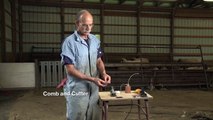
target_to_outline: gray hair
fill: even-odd
[[[87,13],[91,15],[91,13],[87,10],[82,10],[78,12],[76,16],[76,21],[80,21],[82,17],[83,14]]]

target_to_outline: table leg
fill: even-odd
[[[102,120],[108,120],[108,101],[103,101],[103,105],[104,109],[102,112]]]
[[[102,104],[102,120],[104,120],[105,114],[104,101]]]
[[[139,99],[138,101],[138,116],[139,120],[141,120],[141,103]]]
[[[146,117],[146,120],[149,120],[149,111],[148,100],[146,99],[144,100],[145,104],[145,109],[146,115],[145,113]]]

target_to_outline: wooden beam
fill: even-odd
[[[22,21],[23,23],[22,14],[22,6],[19,2],[18,5],[18,9],[19,23],[19,54],[18,56],[19,58],[18,57],[19,61],[22,61],[23,59],[22,60],[23,56],[23,29],[22,25],[23,27],[22,23],[23,25]]]
[[[16,8],[17,0],[15,0],[11,2],[11,14],[12,20],[11,18],[12,26],[12,48],[13,60],[16,61],[16,54],[17,50],[16,52],[17,48],[16,43],[17,39],[16,30],[17,29],[16,26]]]
[[[0,47],[1,51],[1,55],[0,62],[5,62],[6,60],[6,36],[5,25],[6,27],[5,20],[5,15],[4,11],[5,13],[4,6],[4,0],[1,0],[0,3],[0,9],[1,21],[0,25],[1,23],[1,29],[0,27],[1,31],[1,49]]]
[[[119,0],[119,4],[123,4],[126,0]]]
[[[137,7],[136,21],[137,23],[137,39],[136,43],[137,49],[136,53],[140,55],[141,51],[140,50],[139,44],[140,46],[140,30],[141,32],[140,27],[140,23],[141,13],[141,9],[143,1],[144,0],[139,0],[141,1],[137,1],[138,6]]]
[[[100,3],[103,4],[104,4],[105,0],[100,0]]]
[[[101,1],[101,3],[97,3],[83,2],[74,2],[62,1],[64,2],[56,1],[37,1],[29,0],[31,1],[27,0],[19,0],[22,2],[19,2],[23,5],[40,6],[58,7],[62,6],[64,7],[81,8],[88,8],[97,9],[101,9],[101,8],[103,4],[104,0]],[[117,10],[129,10],[131,11],[136,9],[136,5],[120,5],[116,4],[118,5],[112,4],[104,4],[104,9]]]
[[[209,8],[201,9],[203,8],[197,9],[178,9],[177,7],[176,12],[176,13],[175,17],[179,17],[190,18],[211,18],[212,20],[213,16],[213,9],[207,9]]]
[[[152,2],[156,1],[161,2],[175,2],[180,0],[144,0],[144,2]]]
[[[100,10],[100,33],[101,47],[103,48],[103,44],[105,43],[104,36],[104,22],[105,24],[104,18],[105,14],[104,16],[104,7],[102,3],[102,6]],[[104,49],[102,49],[103,50],[104,52]],[[103,0],[102,2],[104,2]]]
[[[65,24],[64,15],[64,8],[62,5],[60,8],[60,16],[61,24],[60,22],[61,28],[61,44],[63,42],[65,34],[64,32],[65,30],[65,26],[64,22]],[[60,1],[63,2],[63,0]]]
[[[86,8],[99,9],[100,7],[100,3],[96,3],[84,2],[78,2],[64,1],[60,2],[62,1],[37,1],[29,0],[31,1],[27,0],[20,0],[20,3],[23,5],[39,6],[43,6],[54,7],[62,7],[60,6],[65,7],[80,8]]]
[[[146,11],[159,12],[171,12],[172,9],[170,8],[166,8],[152,7],[148,7],[142,6],[144,7],[140,10],[142,11]]]
[[[137,16],[137,13],[135,11],[131,12],[117,11],[106,11],[105,9],[104,14],[106,16],[129,16],[133,17]]]
[[[97,9],[101,9],[102,6],[104,6],[104,10],[118,10],[133,11],[137,11],[137,8],[138,4],[134,5],[128,5],[112,4],[104,4],[105,0],[100,0],[100,2],[98,3],[81,2],[77,2],[65,1],[62,2],[58,1],[54,1],[48,0],[44,1],[28,0],[20,0],[22,5],[28,5],[37,6],[41,6],[58,7],[62,6],[64,7],[81,8],[88,8]],[[165,8],[153,7],[149,7],[143,6],[143,9],[142,7],[141,11],[145,11],[162,12],[171,12],[172,9],[170,8]]]
[[[170,58],[171,62],[174,61],[174,23],[176,10],[175,7],[171,13],[170,24],[170,53],[171,57],[170,55],[171,60]]]

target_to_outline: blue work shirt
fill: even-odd
[[[72,61],[75,68],[86,75],[94,77],[97,77],[98,75],[97,65],[98,53],[100,46],[100,41],[95,35],[89,34],[88,38],[88,45],[85,40],[81,38],[77,32],[76,30],[72,35],[68,36],[64,41],[62,45],[61,60],[63,65],[64,60],[64,56],[68,57]],[[72,76],[68,74],[67,73],[68,80],[78,80]]]

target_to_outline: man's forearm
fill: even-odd
[[[102,58],[99,58],[97,64],[97,65],[99,72],[101,75],[102,77],[105,73],[106,74],[105,66],[102,60],[100,59]]]
[[[68,74],[69,74],[77,78],[84,80],[86,80],[94,82],[95,80],[95,78],[88,76],[82,73],[76,69],[75,68],[73,65],[66,65],[66,67]]]
[[[66,65],[67,70],[68,74],[69,74],[79,79],[85,80],[93,82],[98,86],[105,87],[106,85],[105,86],[105,81],[102,80],[102,79],[95,77],[88,76],[77,70],[74,66],[75,65]]]

